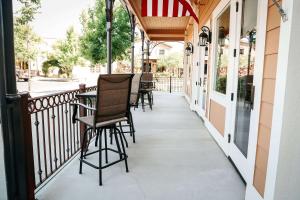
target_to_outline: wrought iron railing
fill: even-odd
[[[78,101],[76,95],[82,92],[96,90],[96,87],[88,87],[90,88],[81,87],[81,89],[73,90],[55,94],[28,99],[28,106],[31,123],[33,148],[35,183],[35,188],[37,188],[54,174],[79,151],[80,147],[81,133],[83,127],[78,123],[72,123],[72,109],[70,103]]]
[[[171,76],[169,77],[154,77],[155,86],[154,90],[156,91],[171,92],[169,93],[176,92],[183,92],[183,87],[184,83],[183,78],[171,77]]]

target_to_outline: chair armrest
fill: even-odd
[[[84,104],[80,103],[72,103],[69,105],[73,106],[74,110],[73,111],[72,119],[72,123],[76,123],[76,117],[78,109],[78,106],[80,106],[84,108],[89,110],[96,111],[96,109],[88,106]]]

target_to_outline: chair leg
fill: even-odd
[[[113,132],[111,128],[110,129],[110,143],[112,146],[113,142]]]
[[[126,146],[128,149],[128,143],[126,138],[124,134],[123,127],[122,129],[122,124],[123,123],[119,122],[119,126],[123,137],[125,141]]]
[[[86,139],[87,135],[86,134],[89,130],[88,128],[83,134],[83,138],[81,146],[81,150],[80,161],[79,174],[82,174],[82,162],[84,155],[85,150],[84,147],[86,145],[86,141],[87,137]]]
[[[102,186],[102,131],[100,131],[99,138],[99,185]]]
[[[126,171],[128,174],[129,170],[128,169],[127,156],[124,144],[120,130],[116,129],[119,134],[121,142],[123,152],[124,156]]]
[[[133,139],[133,143],[135,143],[135,128],[134,127],[132,114],[130,111],[129,115],[130,127],[131,130],[130,130],[132,134]]]
[[[105,160],[107,164],[108,162],[108,156],[107,143],[107,132],[105,127],[104,131],[104,135],[105,145]]]
[[[97,147],[98,140],[99,136],[99,132],[97,132],[95,142],[95,147]]]
[[[120,156],[120,159],[122,159],[122,155],[119,141],[117,135],[116,130],[118,130],[115,126],[113,130],[114,131],[113,135],[115,136],[116,145]]]
[[[153,106],[154,104],[153,92],[152,91],[150,92],[151,96],[151,102]]]
[[[151,111],[152,109],[152,103],[150,93],[151,92],[147,92],[148,101]]]
[[[144,97],[144,93],[141,94],[142,108],[145,113],[145,108]]]

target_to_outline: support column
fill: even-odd
[[[300,51],[299,47],[300,41],[299,35],[300,31],[300,21],[298,20],[300,16],[300,0],[286,0],[281,2],[283,10],[287,13],[288,20],[284,22],[281,20],[280,37],[278,56],[275,93],[272,126],[268,164],[265,194],[265,199],[280,200],[288,200],[299,199],[299,193],[300,175],[299,171],[300,161],[299,150],[300,152],[300,137],[299,133],[300,125],[299,121],[300,115],[300,108],[299,104],[300,96],[300,87],[299,83],[300,75],[300,70],[299,65],[300,59],[299,55]]]
[[[130,15],[131,19],[131,46],[132,44],[131,49],[131,73],[134,73],[134,66],[135,68],[134,59],[134,54],[135,44],[134,46],[135,42],[135,30],[136,24],[135,15],[133,14]]]
[[[141,66],[141,71],[144,72],[144,44],[145,40],[144,31],[141,30],[141,34],[142,46],[142,51]]]
[[[112,44],[111,40],[112,34],[112,21],[113,15],[112,13],[114,0],[106,0],[106,23],[107,41],[107,73],[110,74],[112,73]]]
[[[147,44],[146,42],[147,46],[147,64],[145,68],[147,69],[144,71],[149,72],[150,70],[150,59],[149,61],[150,53],[150,40],[147,40]]]
[[[13,18],[12,0],[1,0],[0,3],[0,89],[1,123],[3,138],[5,170],[6,175],[7,195],[7,199],[19,199],[30,200],[34,199],[34,174],[32,166],[33,162],[33,151],[28,149],[32,148],[31,139],[31,126],[28,114],[28,94],[18,95],[16,87],[15,62],[14,55]]]

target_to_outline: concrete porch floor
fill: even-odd
[[[79,161],[77,157],[54,178],[36,194],[37,199],[42,200],[91,200],[95,199],[108,200],[240,200],[244,199],[245,193],[245,186],[233,167],[221,150],[210,135],[200,119],[195,113],[189,110],[188,105],[183,97],[179,95],[172,95],[165,93],[154,93],[155,106],[152,112],[147,108],[145,113],[138,109],[133,111],[136,133],[137,143],[133,144],[130,136],[126,136],[130,146],[127,150],[129,168],[130,172],[126,174],[124,162],[115,165],[103,170],[103,187],[98,186],[98,171],[86,165],[83,165],[83,175],[78,175]],[[87,158],[97,163],[98,155]],[[108,159],[113,160],[118,155],[110,154]],[[90,146],[94,146],[93,142]]]

